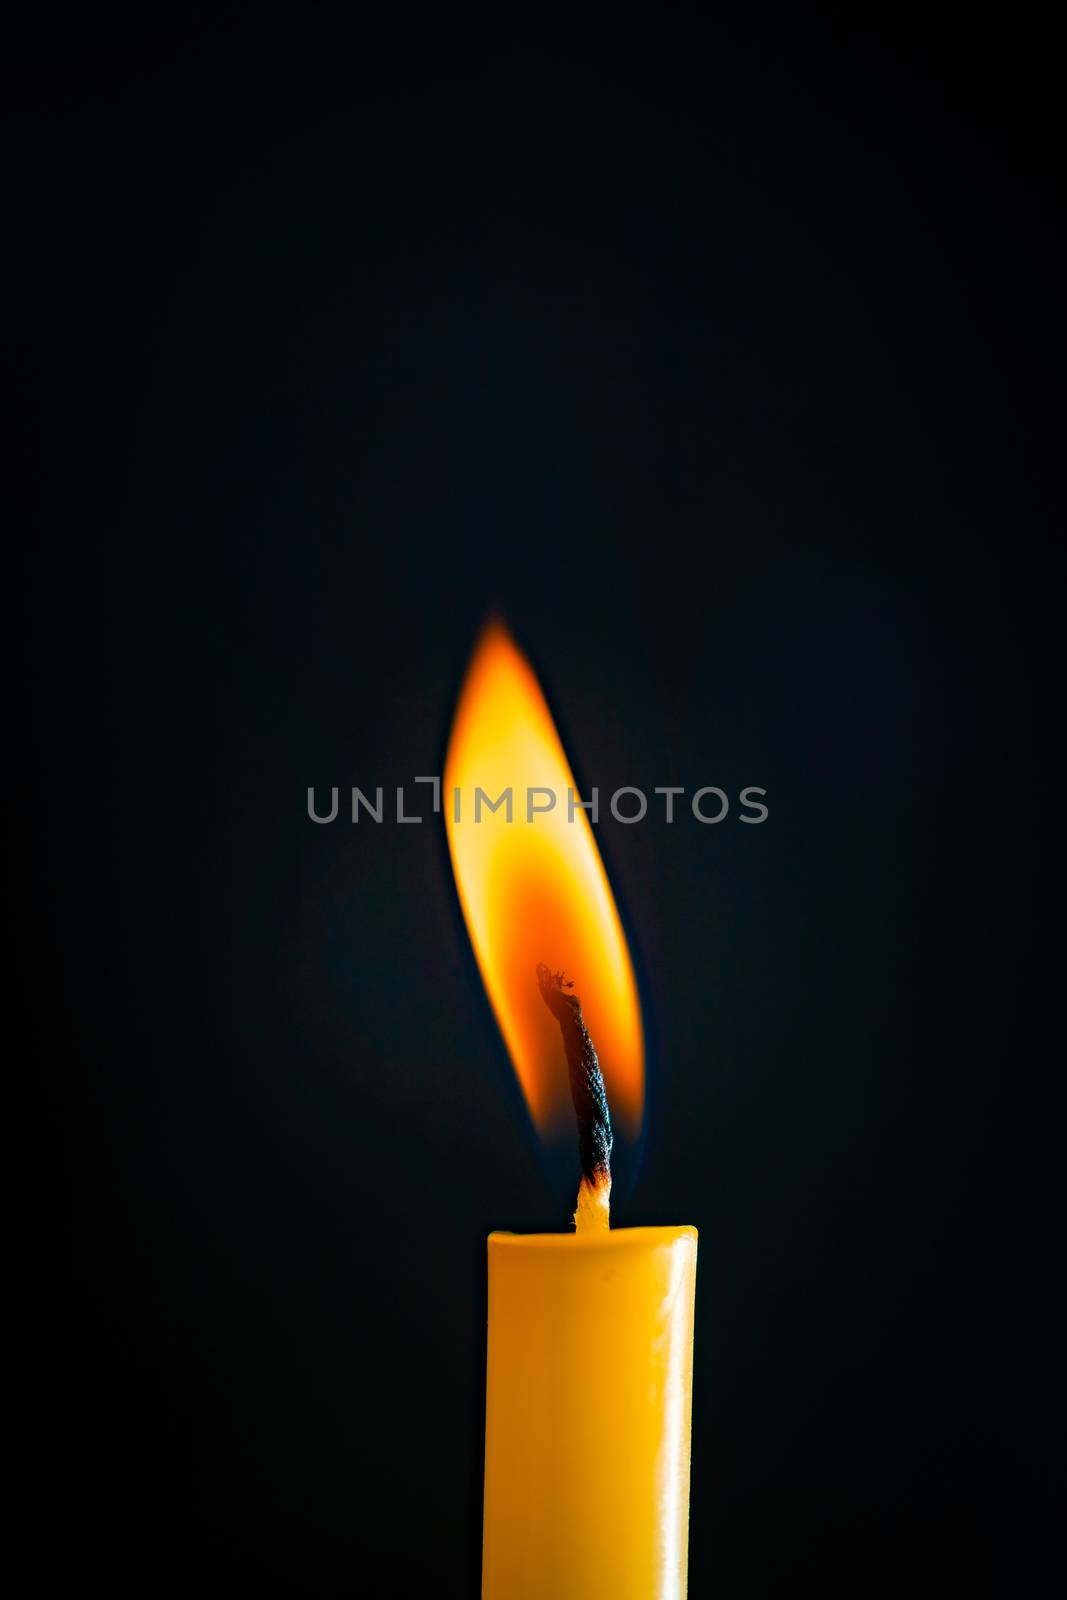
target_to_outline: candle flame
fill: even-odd
[[[482,977],[534,1123],[543,1135],[574,1123],[558,1026],[541,1001],[535,974],[539,962],[567,972],[577,986],[589,1032],[595,1042],[613,1119],[633,1138],[640,1131],[644,1097],[644,1039],[637,986],[619,915],[591,826],[548,706],[531,666],[500,622],[491,622],[478,640],[458,701],[445,764],[443,802],[450,853],[462,908]],[[506,802],[497,804],[506,790],[511,792],[510,821]],[[556,797],[550,810],[535,809],[548,803],[546,790]],[[531,811],[527,808],[529,790],[536,790]],[[573,821],[567,798],[574,791]]]

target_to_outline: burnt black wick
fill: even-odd
[[[541,997],[560,1025],[568,1068],[571,1093],[577,1119],[579,1151],[583,1176],[594,1190],[610,1189],[610,1161],[613,1139],[608,1101],[596,1051],[583,1019],[579,997],[569,991],[575,986],[560,972],[552,972],[543,962],[535,968]]]

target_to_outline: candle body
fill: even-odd
[[[686,1594],[694,1295],[698,1233],[691,1227],[621,1229],[592,1234],[548,1235],[491,1234],[488,1241],[489,1300],[482,1600],[680,1600]]]

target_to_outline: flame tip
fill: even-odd
[[[477,636],[475,647],[475,654],[488,642],[495,640],[505,641],[511,644],[514,643],[511,631],[502,612],[495,609],[488,613]]]

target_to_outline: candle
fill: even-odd
[[[693,1316],[697,1237],[693,1227],[648,1227],[559,1234],[489,1235],[489,1295],[482,1593],[485,1600],[671,1600],[686,1594]]]
[[[446,757],[444,810],[459,896],[484,981],[535,1124],[546,1134],[558,1126],[568,1084],[578,1127],[581,1174],[573,1234],[491,1234],[488,1243],[489,1297],[482,1600],[680,1600],[686,1592],[693,1328],[697,1233],[691,1226],[610,1229],[612,1108],[633,1135],[640,1129],[644,1088],[643,1030],[632,964],[590,822],[535,675],[501,625],[493,623],[480,640],[463,686]],[[582,999],[546,956],[580,973]]]

